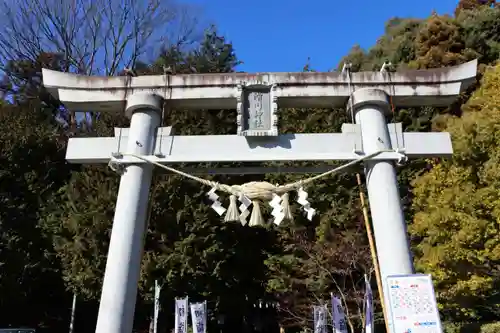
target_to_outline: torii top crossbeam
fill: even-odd
[[[322,108],[345,107],[353,86],[356,90],[366,87],[383,90],[392,97],[394,105],[399,107],[420,106],[447,106],[463,91],[475,81],[477,66],[477,59],[458,66],[440,69],[399,71],[394,73],[372,72],[356,72],[347,77],[340,72],[258,73],[253,74],[243,73],[211,74],[165,75],[104,77],[78,75],[43,69],[43,83],[50,93],[71,109],[81,111],[94,111],[99,112],[123,108],[127,97],[131,94],[142,92],[158,95],[169,101],[169,107],[187,109],[234,109],[237,98],[241,93],[238,88],[241,83],[252,81],[275,85],[275,96],[280,107],[309,108]]]

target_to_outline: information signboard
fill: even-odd
[[[431,276],[422,274],[415,274],[411,275],[388,276],[386,282],[388,287],[389,297],[389,314],[392,320],[393,333],[442,333],[442,328]]]

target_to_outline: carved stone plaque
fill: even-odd
[[[247,130],[271,130],[271,109],[270,90],[265,88],[254,88],[252,89],[245,89],[243,93],[244,95],[244,112],[243,127]]]
[[[276,114],[277,110],[276,100],[274,96],[274,89],[273,85],[268,85],[260,83],[246,84],[239,87],[240,93],[238,101],[238,134],[245,136],[277,136],[277,118]]]

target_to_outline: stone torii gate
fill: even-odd
[[[52,95],[74,111],[103,112],[111,110],[124,110],[131,121],[129,129],[116,129],[114,137],[69,139],[66,158],[70,163],[99,163],[118,162],[126,166],[120,182],[96,329],[96,333],[130,333],[132,330],[150,186],[152,178],[153,165],[139,158],[119,153],[131,153],[162,164],[186,162],[267,161],[305,161],[356,160],[379,151],[383,152],[364,161],[372,220],[386,304],[388,300],[385,281],[387,276],[413,273],[412,260],[396,177],[395,161],[402,158],[445,157],[453,155],[449,133],[402,133],[401,124],[386,124],[386,116],[390,111],[389,98],[396,107],[447,106],[463,91],[475,81],[477,62],[473,61],[456,67],[441,69],[398,72],[368,72],[290,73],[161,75],[132,77],[93,77],[43,70],[43,83]],[[159,127],[163,100],[173,109],[236,109],[238,113],[238,134],[231,135],[175,136],[169,127]],[[278,134],[277,123],[279,119],[278,106],[282,108],[323,108],[346,107],[352,114],[356,124],[345,124],[341,133],[317,134]]]

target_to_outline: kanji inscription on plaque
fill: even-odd
[[[238,134],[245,136],[278,136],[277,125],[277,110],[276,99],[274,95],[275,86],[259,82],[242,84],[239,88],[239,95],[237,107],[238,115]]]

